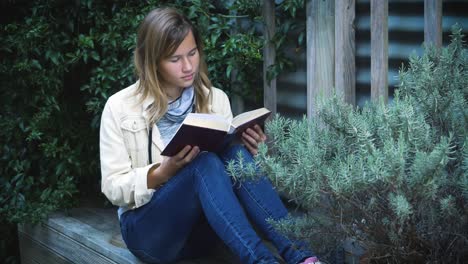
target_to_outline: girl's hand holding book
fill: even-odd
[[[242,137],[241,139],[243,143],[252,155],[256,155],[258,152],[258,145],[263,142],[266,141],[267,138],[262,129],[258,124],[257,124],[252,127],[247,129],[242,133]]]
[[[200,151],[198,147],[197,146],[191,147],[193,146],[185,146],[180,152],[175,155],[171,157],[164,157],[163,161],[161,165],[161,169],[165,172],[165,174],[170,176],[171,177],[176,174],[179,170],[189,163],[197,156]]]
[[[148,180],[147,182],[148,188],[156,189],[166,182],[173,176],[182,168],[187,164],[191,162],[198,154],[201,150],[196,146],[185,146],[180,152],[173,156],[169,157],[164,157],[162,163],[157,167],[153,170],[150,170],[148,174]]]

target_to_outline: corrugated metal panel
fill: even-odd
[[[397,81],[398,71],[402,64],[406,62],[411,53],[422,54],[422,44],[424,40],[424,0],[390,0],[388,24],[389,30],[389,71],[388,75],[389,85],[389,94],[392,95]],[[297,70],[291,73],[281,75],[278,79],[278,111],[283,115],[295,118],[301,118],[306,112],[306,59],[305,50],[300,53],[295,53],[292,48],[286,48],[296,64]],[[356,83],[356,101],[358,105],[363,105],[370,97],[370,0],[356,0],[356,64],[357,70]],[[461,25],[466,35],[468,35],[468,0],[444,0],[443,5],[443,18],[442,23],[444,33],[443,38],[444,45],[448,44],[451,26],[457,23]]]

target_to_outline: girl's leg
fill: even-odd
[[[181,259],[190,259],[206,257],[210,253],[214,253],[214,250],[220,246],[223,242],[217,235],[213,229],[208,222],[205,216],[203,214],[199,220],[193,228],[190,235],[187,240],[184,247],[179,254]]]
[[[202,217],[203,212],[194,188],[192,173],[192,169],[187,166],[154,193],[152,199],[148,203],[141,207],[128,211],[121,215],[120,219],[122,236],[129,250],[140,259],[147,263],[170,263],[178,259],[180,253],[198,220]]]
[[[232,189],[232,182],[226,173],[222,162],[216,154],[204,152],[202,153],[155,193],[152,199],[148,204],[134,210],[129,211],[123,214],[121,219],[123,235],[128,247],[138,256],[149,262],[156,263],[167,263],[178,259],[189,252],[186,244],[195,225],[203,213],[210,224],[217,234],[240,258],[243,263],[275,263],[273,256],[263,244],[249,223]]]
[[[309,256],[314,256],[312,252],[306,249],[305,243],[298,241],[293,241],[276,231],[266,220],[267,218],[278,220],[285,218],[288,213],[278,194],[274,189],[267,176],[262,176],[257,179],[251,180],[243,180],[236,184],[234,190],[243,206],[255,225],[266,235],[268,239],[272,241],[277,248],[279,252],[288,263],[297,263]],[[226,165],[228,161],[238,159],[238,152],[242,153],[243,160],[244,164],[254,162],[253,158],[246,148],[240,145],[234,145],[222,154],[220,154]]]

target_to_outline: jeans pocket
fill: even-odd
[[[137,257],[140,260],[146,263],[162,263],[161,261],[148,253],[144,250],[134,249],[129,249],[131,253]]]

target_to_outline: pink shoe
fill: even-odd
[[[316,263],[317,264],[321,263],[318,258],[314,256],[315,257],[310,257],[304,260],[303,262],[299,263],[300,264],[312,264]]]

